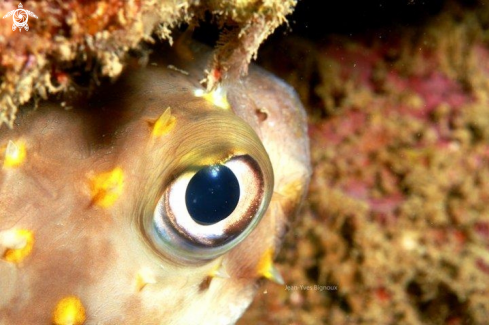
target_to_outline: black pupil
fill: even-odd
[[[240,189],[238,181],[234,173],[227,167],[223,165],[212,165],[201,169],[193,176],[188,185],[185,198],[187,209],[191,217],[199,224],[208,225],[216,223],[228,217],[234,210],[238,204],[240,193]]]

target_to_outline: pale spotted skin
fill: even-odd
[[[18,168],[2,168],[0,175],[0,232],[12,229],[28,229],[33,231],[35,240],[32,252],[19,264],[0,259],[0,324],[51,324],[56,303],[64,297],[73,295],[79,298],[86,311],[85,324],[233,324],[251,302],[261,276],[258,265],[261,257],[270,249],[278,250],[288,219],[294,214],[305,193],[310,173],[308,144],[304,111],[293,90],[282,82],[260,69],[252,68],[248,77],[241,81],[223,81],[232,110],[226,112],[202,98],[194,97],[193,90],[202,88],[199,81],[210,59],[207,51],[197,47],[185,53],[127,73],[115,85],[105,88],[91,100],[75,103],[73,109],[65,110],[56,102],[43,102],[37,110],[25,110],[19,116],[13,129],[2,127],[0,131],[0,145],[22,139],[26,146],[26,159]],[[152,163],[169,164],[170,155],[154,158],[160,152],[176,152],[184,129],[186,137],[207,136],[219,140],[219,134],[230,132],[205,123],[206,117],[214,112],[224,115],[222,119],[250,125],[262,141],[273,167],[275,180],[272,199],[266,214],[257,227],[242,243],[223,255],[222,262],[229,278],[207,277],[222,260],[214,259],[206,263],[174,263],[157,252],[144,241],[137,223],[138,205],[145,200],[148,183],[155,183]],[[89,184],[90,177],[120,167],[124,173],[124,190],[112,206],[105,208],[93,204]],[[151,122],[155,120],[170,106],[176,120],[175,129],[151,145]],[[153,281],[139,290],[137,284],[137,275],[144,267],[154,275]],[[188,76],[166,67],[170,64],[185,70]],[[162,178],[161,185],[171,180]],[[0,246],[0,253],[7,249]]]

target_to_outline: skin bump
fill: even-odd
[[[18,229],[14,230],[6,231],[0,233],[0,246],[7,248],[3,254],[3,259],[8,262],[14,263],[18,263],[22,262],[25,258],[31,254],[34,244],[34,235],[32,231],[24,229]]]
[[[273,262],[274,251],[271,247],[265,251],[260,260],[257,267],[257,274],[260,276],[279,284],[284,284],[284,280],[275,266]]]
[[[52,320],[55,325],[80,325],[84,323],[86,319],[86,314],[85,309],[82,303],[78,297],[74,296],[67,296],[59,301],[56,306],[53,312],[53,318]]]
[[[137,291],[141,291],[146,285],[151,284],[155,284],[156,282],[155,274],[154,273],[151,269],[147,268],[141,268],[136,275],[136,285]]]
[[[6,168],[12,168],[19,167],[25,160],[26,156],[26,152],[25,143],[22,141],[15,141],[9,140],[5,152],[5,157],[3,166]]]
[[[219,108],[227,110],[230,109],[230,105],[227,99],[226,93],[225,92],[222,87],[215,87],[217,88],[208,92],[201,89],[196,89],[193,94],[197,97],[201,97],[205,99],[206,101]]]
[[[122,193],[124,181],[124,175],[123,170],[119,167],[117,167],[111,171],[103,173],[97,175],[91,179],[91,188],[92,202],[103,208],[107,208],[112,206]]]
[[[224,264],[223,263],[221,258],[220,260],[212,269],[209,273],[208,276],[213,277],[225,278],[229,278],[230,277],[229,274],[228,274]]]
[[[169,133],[175,126],[176,122],[176,118],[171,113],[171,109],[169,106],[160,117],[154,123],[152,133],[153,137],[160,137],[165,135]]]
[[[209,289],[211,283],[214,278],[229,279],[230,277],[223,262],[222,258],[221,257],[208,273],[208,275],[204,277],[202,281],[199,286],[199,291],[204,291],[208,289]]]

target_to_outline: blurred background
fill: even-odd
[[[325,2],[317,0],[301,0],[286,26],[277,31],[260,49],[258,63],[293,85],[299,94],[309,114],[309,129],[314,172],[307,201],[292,227],[280,254],[278,267],[289,287],[264,282],[255,301],[239,324],[489,324],[489,9],[487,1],[351,1]]]

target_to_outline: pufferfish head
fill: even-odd
[[[233,81],[224,81],[215,92],[205,93],[198,81],[211,57],[207,51],[195,45],[184,54],[178,53],[142,68],[129,70],[117,83],[103,88],[93,97],[77,101],[69,110],[55,102],[43,102],[37,110],[25,109],[19,114],[14,129],[1,128],[0,134],[3,158],[0,182],[0,324],[233,324],[249,305],[261,278],[280,280],[271,260],[278,249],[290,216],[294,214],[304,195],[310,174],[308,145],[304,111],[293,90],[278,79],[257,68],[252,68],[248,77]]]

